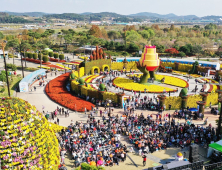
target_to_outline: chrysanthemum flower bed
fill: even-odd
[[[53,124],[49,123],[43,115],[33,106],[27,102],[21,99],[17,98],[2,98],[0,101],[0,163],[1,169],[7,170],[12,169],[33,169],[37,170],[44,169],[56,169],[60,163],[59,145],[55,132],[60,131],[63,127]]]
[[[70,73],[66,73],[50,81],[51,82],[47,84],[45,88],[45,91],[50,98],[54,101],[72,110],[75,110],[79,112],[84,112],[86,107],[87,110],[91,110],[91,106],[95,107],[94,106],[93,104],[75,96],[74,96],[67,91],[65,85],[66,87],[66,82],[68,81]]]

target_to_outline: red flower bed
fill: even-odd
[[[49,58],[50,61],[57,62],[62,62],[60,63],[67,62],[65,60],[61,60],[53,58]]]
[[[23,58],[21,59],[24,60],[38,64],[40,64],[40,60],[33,59],[25,58],[27,59]],[[50,62],[46,62],[42,61],[42,65],[52,64]]]
[[[80,112],[84,112],[86,107],[87,110],[91,110],[91,106],[95,106],[91,103],[79,98],[72,95],[67,91],[65,86],[66,84],[66,82],[69,78],[70,73],[66,73],[50,81],[50,83],[46,85],[45,90],[46,94],[54,101],[72,110]]]
[[[78,62],[72,61],[70,63],[80,64],[82,62]]]
[[[58,62],[58,59],[53,58],[49,58],[49,60],[54,62]]]

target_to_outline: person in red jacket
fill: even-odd
[[[146,155],[144,154],[142,158],[143,158],[143,166],[147,165],[146,164]]]

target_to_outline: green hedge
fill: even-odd
[[[38,53],[38,59],[41,60],[42,59],[41,55],[42,57],[42,53]]]
[[[59,57],[60,60],[64,60],[64,54],[60,54]]]
[[[33,59],[37,59],[38,58],[38,54],[37,53],[33,53]]]
[[[47,55],[43,55],[43,60],[44,62],[48,62],[49,60],[49,59]]]
[[[26,53],[28,54],[28,58],[31,59],[33,58],[33,53]]]
[[[49,52],[49,56],[52,57],[53,57],[53,52]]]
[[[58,53],[54,53],[54,57],[56,60],[59,56]]]

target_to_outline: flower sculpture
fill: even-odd
[[[138,63],[137,64],[137,68],[144,74],[141,78],[140,83],[147,83],[148,77],[148,72],[150,73],[150,77],[156,79],[154,73],[155,69],[159,67],[160,61],[159,56],[158,58],[158,53],[156,53],[156,46],[145,46],[144,50],[144,54],[143,52],[142,55]]]
[[[2,98],[0,101],[0,163],[1,169],[9,170],[10,169],[33,169],[37,170],[44,169],[57,169],[60,162],[59,146],[57,138],[55,132],[60,131],[63,127],[53,124],[49,123],[43,115],[33,106],[27,102],[21,99],[17,98]]]

